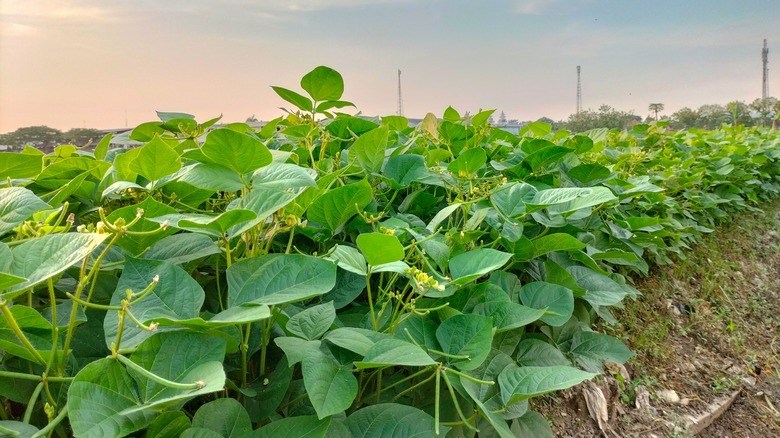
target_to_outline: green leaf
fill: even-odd
[[[201,427],[192,427],[184,431],[180,438],[221,438],[221,435],[209,429]]]
[[[27,279],[22,283],[18,283],[12,286],[0,296],[6,299],[12,299],[26,290],[39,284],[44,281],[61,273],[71,266],[79,262],[92,253],[108,236],[107,234],[85,233],[67,233],[63,234],[51,234],[25,242],[12,250],[13,258],[8,274]]]
[[[532,323],[538,320],[545,314],[545,310],[528,307],[513,302],[501,300],[486,300],[487,301],[480,303],[474,307],[474,313],[479,315],[490,316],[493,320],[493,324],[498,332],[515,329]],[[503,291],[499,292],[505,295]]]
[[[358,381],[351,371],[351,365],[347,368],[340,365],[330,356],[325,354],[319,349],[310,349],[305,354],[302,363],[302,371],[304,383],[308,397],[316,411],[319,419],[342,412],[351,406],[358,392]]]
[[[553,233],[538,238],[532,241],[534,245],[534,258],[539,257],[545,254],[556,251],[576,251],[583,248],[587,245],[581,242],[572,235],[564,233]]]
[[[486,124],[490,117],[495,111],[495,109],[491,110],[484,110],[479,112],[471,117],[471,124],[475,126],[480,126]]]
[[[635,356],[621,341],[611,336],[604,334],[588,331],[579,331],[573,335],[571,346],[569,351],[574,354],[596,360],[600,362],[612,362],[620,364],[624,363],[629,359]]]
[[[25,282],[28,279],[1,272],[0,273],[0,292],[4,291],[13,285]]]
[[[178,174],[177,181],[189,184],[197,188],[214,191],[221,191],[234,192],[240,190],[246,186],[239,175],[232,169],[218,164],[210,163],[196,163],[187,167]]]
[[[332,421],[330,417],[321,420],[314,416],[295,416],[274,421],[256,430],[252,436],[254,438],[324,438]]]
[[[150,220],[160,223],[168,222],[171,227],[182,229],[194,232],[204,233],[219,238],[226,234],[230,228],[240,224],[254,220],[258,217],[253,211],[241,209],[234,209],[222,213],[216,216],[196,213],[174,214],[165,215],[153,218]]]
[[[187,319],[182,319],[166,317],[154,317],[148,320],[148,322],[156,322],[162,327],[172,326],[177,327],[186,327],[191,329],[200,331],[210,329],[245,324],[269,318],[271,315],[270,308],[265,305],[246,305],[231,307],[215,315],[208,320],[198,317]]]
[[[380,340],[373,345],[364,356],[363,360],[355,363],[356,368],[360,369],[371,368],[377,368],[394,365],[422,367],[437,364],[423,349],[413,344],[398,339],[390,338]]]
[[[447,121],[455,122],[459,121],[461,117],[457,110],[451,107],[453,106],[448,106],[445,110],[443,115],[443,119]]]
[[[385,336],[371,330],[348,327],[342,327],[328,331],[322,339],[342,348],[352,351],[362,356],[367,354],[371,347],[373,347],[377,340]]]
[[[346,423],[352,438],[396,438],[419,437],[431,437],[436,436],[434,418],[415,407],[392,403],[382,403],[362,408],[352,413],[347,419]],[[439,427],[440,436],[446,436],[451,428],[441,425]]]
[[[191,427],[191,423],[189,418],[183,411],[171,411],[160,414],[150,425],[146,431],[145,438],[179,438],[183,432]]]
[[[475,314],[458,314],[447,319],[441,323],[436,332],[437,339],[442,347],[443,352],[453,355],[467,357],[467,359],[451,359],[451,364],[462,370],[472,370],[480,366],[489,354],[493,335],[493,329],[492,318]]]
[[[172,120],[177,119],[181,119],[194,120],[195,116],[191,114],[178,112],[167,112],[155,111],[157,116],[162,122],[166,123]]]
[[[295,335],[308,340],[316,340],[326,333],[335,320],[336,316],[336,312],[332,302],[310,307],[292,316],[288,321],[286,327],[289,332]]]
[[[96,146],[93,154],[96,160],[104,161],[107,155],[113,134],[114,133],[109,133],[104,136]]]
[[[308,209],[307,215],[309,220],[327,227],[334,233],[348,220],[366,207],[373,199],[373,192],[371,186],[365,179],[357,183],[347,185],[330,190],[315,200]]]
[[[401,260],[405,257],[405,249],[396,236],[389,235],[382,233],[364,233],[357,236],[356,243],[364,255],[369,265],[376,266]]]
[[[142,258],[146,259],[163,260],[173,264],[182,264],[215,254],[219,254],[221,251],[214,241],[209,237],[201,234],[187,233],[180,233],[163,238],[152,246],[143,254]]]
[[[393,180],[402,187],[406,187],[416,182],[423,182],[431,173],[426,166],[424,156],[413,154],[404,154],[390,157],[385,165],[383,174],[387,177]]]
[[[333,108],[342,108],[350,106],[355,107],[353,103],[348,101],[334,100],[326,101],[321,103],[317,105],[315,111],[319,113],[323,113]]]
[[[518,346],[517,351],[517,363],[523,366],[534,366],[539,367],[565,365],[571,365],[571,361],[565,357],[563,353],[556,347],[542,340],[532,338],[523,340]]]
[[[441,209],[437,213],[426,226],[426,229],[432,232],[434,232],[439,225],[445,220],[463,204],[460,203],[453,203]]]
[[[40,430],[37,428],[29,424],[20,421],[6,420],[0,420],[0,426],[8,430],[13,431],[17,434],[16,435],[4,434],[3,437],[24,438],[30,438],[34,436]]]
[[[249,387],[258,393],[246,405],[251,418],[260,419],[264,419],[272,416],[279,406],[287,393],[291,383],[293,374],[296,371],[294,367],[289,367],[287,363],[287,359],[285,355],[281,355],[272,372],[268,374],[263,374]]]
[[[156,181],[162,178],[178,171],[181,167],[181,160],[178,153],[157,135],[140,149],[138,154],[130,164],[130,170],[137,173],[150,181]]]
[[[228,233],[229,238],[233,238],[241,234],[264,221],[273,214],[286,206],[297,197],[297,193],[259,186],[254,188],[246,195],[231,202],[227,208],[228,211],[239,209],[252,211],[256,214],[256,218],[231,227]]]
[[[222,362],[225,352],[225,343],[224,339],[191,333],[168,333],[157,335],[143,343],[131,359],[140,366],[167,380],[188,384],[200,381],[206,384],[198,389],[183,390],[168,387],[149,380],[134,371],[132,373],[116,360],[111,358],[100,359],[84,367],[75,377],[68,390],[69,420],[75,436],[86,437],[124,436],[145,428],[158,416],[161,409],[180,406],[194,397],[222,390],[224,386],[225,378]]]
[[[406,341],[411,337],[412,342],[430,349],[441,350],[441,347],[436,337],[436,332],[438,325],[431,317],[413,314],[401,322],[396,328],[395,335],[398,338]]]
[[[313,105],[312,101],[308,98],[294,91],[281,87],[275,86],[270,87],[283,99],[288,102],[294,105],[299,109],[303,111],[310,112],[313,110]]]
[[[236,400],[232,398],[221,398],[207,403],[201,406],[194,415],[192,421],[192,427],[200,427],[212,430],[225,438],[244,438],[252,433],[252,423],[247,412],[241,404]]]
[[[147,122],[139,125],[134,128],[128,137],[131,140],[141,142],[147,142],[153,139],[157,135],[162,135],[166,132],[162,127],[163,123],[159,122]]]
[[[141,323],[160,318],[166,318],[173,321],[197,318],[206,295],[196,280],[180,267],[163,261],[139,259],[126,257],[124,269],[110,301],[111,305],[119,306],[122,300],[127,298],[125,290],[129,289],[137,294],[151,284],[156,275],[160,279],[153,291],[142,300],[132,305],[132,313]],[[143,330],[134,324],[125,324],[121,344],[122,349],[133,349],[147,339],[153,336],[152,332]],[[111,311],[106,314],[104,322],[105,339],[107,347],[115,341],[119,323],[118,311]]]
[[[457,177],[469,178],[483,167],[487,161],[487,154],[483,148],[474,148],[465,151],[460,154],[458,158],[449,163],[447,169]]]
[[[574,296],[572,290],[556,284],[544,282],[532,282],[526,284],[521,288],[519,296],[523,304],[532,308],[539,309],[546,309],[546,314],[540,318],[542,321],[552,326],[557,327],[564,325],[570,318],[574,309]]]
[[[35,155],[23,154],[12,152],[0,152],[0,180],[26,178],[31,178],[35,177],[42,171],[43,163],[43,155]]]
[[[501,212],[504,216],[512,218],[525,214],[526,210],[525,204],[531,201],[537,191],[532,185],[521,182],[502,187],[490,197],[491,202],[495,208]]]
[[[267,165],[271,163],[273,157],[267,147],[259,139],[226,128],[214,129],[209,133],[201,149],[202,153],[212,162],[230,168],[242,175]]]
[[[504,265],[512,258],[512,254],[488,248],[481,248],[460,254],[452,258],[449,263],[450,274],[453,279],[451,283],[458,285],[462,285],[470,282],[492,271],[499,269]]]
[[[14,305],[10,307],[10,311],[19,327],[36,350],[45,361],[49,362],[53,347],[51,335],[51,323],[38,313],[36,310],[26,306],[18,305]],[[0,321],[0,350],[3,350],[6,354],[16,356],[34,362],[45,365],[22,344],[9,324],[7,319],[4,316]],[[57,355],[62,357],[62,352],[58,350]]]
[[[594,271],[588,267],[580,266],[572,266],[566,269],[572,276],[580,287],[587,291],[582,298],[589,302],[592,306],[610,306],[618,304],[628,293],[621,285],[609,277]]]
[[[569,388],[596,376],[597,374],[585,372],[569,366],[553,366],[549,367],[531,367],[507,368],[498,376],[498,383],[501,390],[502,399],[507,406],[536,396],[555,391]]]
[[[310,72],[303,76],[300,83],[301,87],[316,101],[332,101],[341,99],[344,89],[344,84],[342,76],[337,71],[325,66],[318,66]]]
[[[516,438],[554,438],[554,435],[546,418],[540,413],[533,411],[528,411],[527,413],[518,419],[514,420],[510,430]]]
[[[360,136],[349,149],[348,160],[356,163],[362,168],[367,175],[378,173],[382,168],[388,141],[388,131],[387,127],[381,126]]]
[[[336,265],[330,261],[309,256],[290,254],[270,254],[239,261],[227,269],[228,295],[228,306],[232,307],[244,303],[251,302],[270,305],[294,302],[303,300],[326,293],[334,287],[336,279]]]
[[[31,191],[25,188],[19,187],[9,187],[0,189],[0,236],[6,233],[21,224],[31,216],[32,214],[45,209],[51,208],[50,205],[44,202]]]
[[[586,185],[590,185],[591,183],[609,178],[611,175],[611,171],[605,167],[598,164],[583,164],[574,167],[568,170],[567,175],[574,180]]]
[[[295,337],[282,336],[274,338],[274,342],[284,353],[287,359],[288,366],[291,367],[302,361],[306,353],[311,350],[318,350],[322,344],[322,342],[318,340],[310,341]]]
[[[305,187],[317,187],[316,183],[310,169],[305,168],[297,165],[285,163],[273,163],[260,169],[254,173],[252,183],[253,189],[257,190],[258,188],[284,190],[291,189],[297,189]]]

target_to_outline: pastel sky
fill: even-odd
[[[502,109],[510,119],[565,118],[576,109],[576,65],[582,65],[583,107],[595,109],[603,103],[644,116],[650,102],[664,102],[667,115],[681,107],[740,100],[750,102],[761,95],[761,48],[764,37],[769,41],[770,93],[780,96],[780,0],[483,0],[212,0],[0,0],[0,134],[24,126],[45,124],[63,130],[75,127],[117,128],[156,119],[154,110],[190,112],[202,121],[223,113],[225,121],[242,121],[253,114],[262,121],[276,117],[284,103],[271,91],[270,84],[299,90],[298,79],[317,65],[327,65],[343,73],[346,85],[344,99],[354,102],[364,115],[395,114],[397,103],[397,68],[402,70],[405,116],[422,118],[428,111],[440,115],[449,104],[462,112],[490,108]]]

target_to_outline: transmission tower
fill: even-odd
[[[397,115],[402,116],[403,116],[403,101],[402,97],[401,78],[401,71],[399,68],[398,73],[398,102]]]
[[[765,38],[763,41],[762,57],[763,67],[762,98],[765,99],[769,97],[768,69],[768,53],[769,51],[767,45],[767,41]]]
[[[582,110],[582,104],[581,85],[581,81],[580,77],[581,73],[581,68],[579,65],[576,67],[577,75],[577,94],[576,113],[579,114]]]

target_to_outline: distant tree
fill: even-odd
[[[501,112],[498,119],[498,124],[501,125],[506,125],[507,123],[506,115],[505,115],[504,111],[501,111]]]
[[[492,115],[490,115],[488,119],[488,124],[490,125],[494,125],[495,122],[494,119]]]
[[[658,114],[659,112],[664,110],[664,104],[662,103],[651,103],[648,108],[650,112],[654,112],[655,116],[655,120],[658,121]]]
[[[687,107],[684,107],[671,115],[670,124],[673,129],[687,129],[700,127],[701,123],[700,117],[697,111]]]
[[[105,134],[100,130],[88,128],[73,128],[62,134],[62,140],[67,143],[78,146],[84,146],[88,144],[96,145],[102,138]]]
[[[536,121],[547,123],[553,126],[553,130],[557,130],[557,125],[559,124],[550,118],[545,116],[544,116],[540,118]]]
[[[0,139],[0,143],[17,148],[21,148],[28,144],[35,147],[54,147],[64,142],[63,134],[60,130],[46,126],[33,126],[20,128],[15,131],[3,135]]]
[[[735,125],[744,125],[748,126],[752,125],[752,119],[750,116],[750,110],[748,106],[744,102],[738,101],[733,101],[725,105],[729,115],[730,124]]]
[[[707,129],[716,129],[723,123],[727,122],[729,119],[729,114],[725,107],[715,104],[706,104],[699,107],[698,112],[700,119],[700,127]]]
[[[749,106],[754,113],[752,115],[760,126],[766,126],[770,125],[777,115],[777,109],[775,108],[778,102],[776,98],[771,97],[767,98],[760,98],[753,101]]]
[[[517,119],[509,119],[507,122],[507,124],[511,124],[514,125],[519,124],[519,120]]]
[[[565,129],[574,132],[581,132],[593,129],[599,128],[618,129],[623,130],[643,121],[641,117],[636,115],[631,112],[620,111],[608,105],[601,105],[597,111],[587,110],[570,115],[568,119],[559,123],[559,129]]]
[[[245,122],[248,123],[256,123],[260,121],[256,118],[255,114],[254,114],[247,118]]]

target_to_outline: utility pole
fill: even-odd
[[[581,84],[581,68],[579,65],[576,67],[577,75],[577,94],[576,113],[578,114],[582,111],[582,107]]]
[[[765,38],[763,41],[762,57],[763,67],[762,98],[766,100],[769,96],[768,70],[768,52],[767,41]]]
[[[403,101],[402,97],[401,78],[401,71],[402,70],[398,69],[398,100],[397,115],[402,116],[403,116]]]

